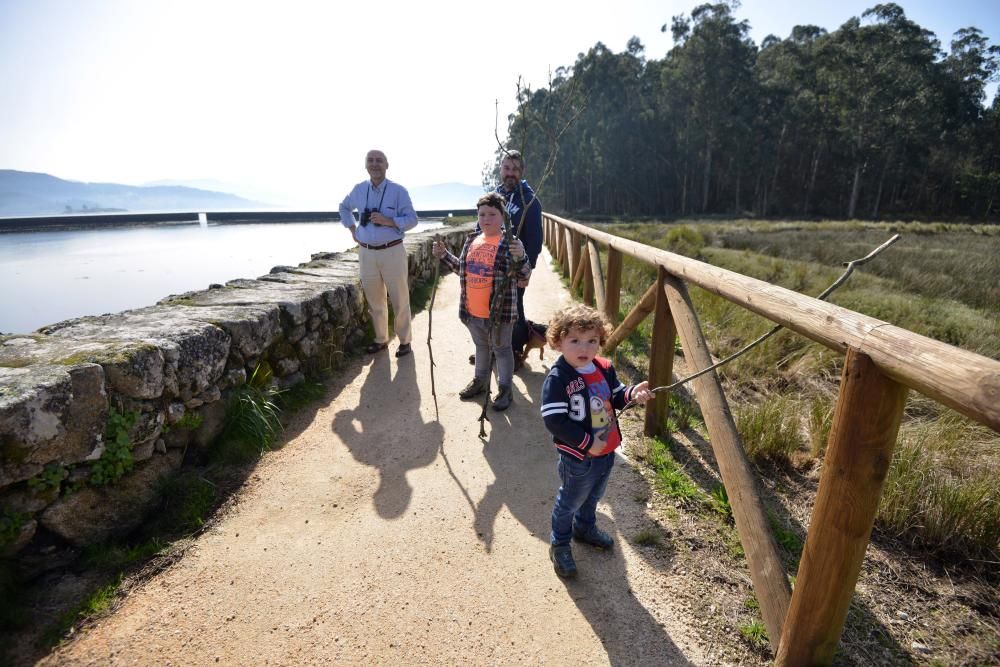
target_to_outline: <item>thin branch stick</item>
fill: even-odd
[[[784,327],[779,324],[743,348],[716,363],[672,384],[650,389],[650,392],[669,391],[728,363],[741,356],[763,342]],[[842,275],[816,298],[823,301],[834,291],[844,284],[855,268],[867,262],[899,240],[901,235],[897,234],[862,258],[843,263],[846,269]],[[621,410],[619,414],[632,407],[636,403],[630,402]]]
[[[433,356],[433,351],[431,343],[432,337],[433,312],[440,272],[440,259],[435,257],[432,291],[428,311],[428,324],[427,345],[430,364],[430,373],[431,387],[435,410],[435,418],[439,423],[439,410],[436,392],[434,370],[435,364]],[[435,234],[434,239],[435,242],[440,242],[441,238],[440,234]]]

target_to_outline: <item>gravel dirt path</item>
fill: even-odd
[[[648,483],[621,458],[599,512],[599,523],[616,537],[616,548],[607,554],[576,546],[580,577],[568,583],[555,576],[547,555],[549,515],[558,483],[554,453],[537,410],[541,383],[556,353],[546,349],[544,362],[535,354],[515,377],[515,404],[505,413],[492,413],[485,442],[478,438],[479,403],[458,401],[457,393],[471,377],[469,336],[457,318],[458,280],[451,274],[442,280],[434,311],[434,346],[440,421],[435,420],[426,344],[428,312],[414,317],[414,354],[397,361],[390,352],[354,360],[332,381],[320,407],[293,416],[283,448],[265,456],[226,513],[171,567],[134,590],[117,610],[41,661],[44,665],[345,664],[500,664],[673,665],[706,664],[696,633],[664,582],[672,567],[670,551],[636,547],[628,540],[653,520],[647,515]],[[570,298],[542,256],[529,290],[528,311],[541,321]]]

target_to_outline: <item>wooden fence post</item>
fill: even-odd
[[[588,243],[590,263],[590,277],[587,288],[592,292],[592,296],[596,304],[597,309],[604,312],[606,308],[605,281],[600,262],[599,251],[597,244],[593,241],[588,239]]]
[[[709,433],[709,441],[717,460],[724,485],[727,491],[735,522],[746,557],[754,589],[772,648],[777,652],[791,593],[789,583],[781,562],[777,546],[766,517],[756,484],[717,374],[713,371],[693,380],[694,391]],[[665,281],[664,289],[691,372],[709,367],[713,362],[685,285],[678,278],[668,275]],[[658,347],[668,348],[673,355],[673,338],[656,342]]]
[[[658,267],[658,275],[655,287],[655,298],[653,332],[650,345],[648,382],[651,387],[667,385],[671,383],[674,354],[673,342],[677,334],[676,329],[663,288],[665,279],[668,275],[665,269]],[[657,436],[666,433],[665,422],[669,407],[667,392],[658,392],[645,405],[644,433],[648,436]]]
[[[594,286],[595,281],[592,268],[593,267],[594,257],[592,253],[594,249],[590,243],[585,243],[582,259],[586,262],[582,272],[583,289],[582,294],[583,302],[590,306],[594,306],[594,299],[595,295]]]
[[[571,270],[568,243],[568,238],[570,231],[566,228],[560,225],[559,242],[559,252],[560,262],[562,266],[562,271],[565,276],[569,276]]]
[[[618,250],[608,247],[608,263],[605,296],[605,304],[604,311],[609,320],[616,325],[619,313],[622,271],[622,255]]]
[[[906,401],[907,388],[883,375],[867,355],[849,348],[845,359],[839,396],[834,413],[822,474],[795,586],[776,661],[777,665],[822,665],[831,663],[840,638],[870,537]]]

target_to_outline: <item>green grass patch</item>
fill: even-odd
[[[161,499],[161,506],[151,526],[152,534],[174,535],[187,534],[203,526],[217,504],[218,498],[218,488],[214,483],[192,470],[171,477],[162,482],[159,489],[159,495]]]
[[[651,546],[658,547],[662,545],[663,541],[663,536],[661,532],[654,528],[646,528],[641,530],[633,537],[632,542],[639,546]]]
[[[696,426],[704,422],[697,404],[677,391],[670,391],[668,398],[668,415],[666,419],[666,427],[670,432],[682,431]]]
[[[785,526],[781,520],[772,512],[768,510],[767,515],[768,521],[777,544],[789,554],[797,559],[801,556],[802,550],[804,546],[803,538],[799,536],[796,532]]]
[[[164,550],[166,544],[158,539],[152,539],[133,545],[114,542],[92,545],[85,548],[82,556],[83,562],[87,567],[110,571],[118,571],[145,560]]]
[[[283,427],[280,420],[281,409],[275,399],[282,392],[271,385],[271,373],[268,367],[261,365],[256,368],[247,383],[233,390],[228,400],[225,425],[222,433],[213,445],[211,453],[214,460],[229,463],[240,463],[255,460],[271,448],[277,435]]]
[[[179,429],[196,430],[203,424],[204,418],[198,412],[186,412],[172,427]]]
[[[714,488],[709,497],[709,505],[720,517],[727,521],[732,520],[732,508],[729,500],[728,493],[724,485],[720,484]]]
[[[824,397],[814,397],[809,404],[808,422],[810,454],[814,457],[820,457],[824,454],[832,425],[834,407],[832,399]]]
[[[59,620],[42,634],[37,643],[39,647],[51,647],[57,645],[78,622],[106,613],[111,607],[116,597],[122,578],[118,577],[115,581],[97,589],[76,607],[60,616]]]
[[[429,305],[431,296],[435,287],[435,283],[432,277],[431,279],[418,281],[413,286],[410,293],[410,299],[411,313],[416,314],[426,309]]]
[[[651,438],[647,455],[647,461],[654,471],[655,475],[655,482],[657,489],[669,497],[684,501],[701,500],[703,493],[678,464],[671,454],[668,444],[659,438]]]
[[[756,649],[761,650],[767,648],[769,639],[766,628],[762,620],[755,618],[748,622],[740,625],[737,628],[740,634]]]
[[[282,412],[293,412],[312,404],[324,397],[327,391],[326,385],[319,381],[306,380],[287,389],[274,396],[274,402]]]
[[[905,425],[902,429],[881,496],[877,519],[882,529],[930,548],[992,559],[1000,558],[1000,497],[997,492],[1000,469],[997,464],[997,444],[992,432],[957,415],[932,421],[920,421]]]
[[[742,406],[736,410],[735,418],[737,429],[743,440],[747,456],[755,460],[788,460],[793,452],[800,448],[804,443],[800,430],[800,417],[798,406],[793,400],[781,397],[767,397],[759,402]]]

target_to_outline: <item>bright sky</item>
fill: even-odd
[[[409,187],[447,182],[479,184],[482,165],[493,157],[496,103],[502,120],[512,110],[519,75],[536,87],[546,82],[549,70],[568,65],[599,40],[618,53],[633,34],[642,40],[648,58],[661,58],[672,45],[659,26],[700,4],[693,0],[581,0],[490,3],[456,0],[362,2],[217,0],[0,0],[0,168],[46,172],[65,179],[139,184],[164,179],[210,179],[259,192],[266,200],[294,207],[334,207],[351,185],[366,178],[362,163],[367,148],[382,147],[390,160],[389,177]],[[770,32],[784,38],[796,24],[817,24],[831,31],[878,2],[779,0],[745,0],[735,15],[749,20],[757,44]],[[1000,44],[1000,3],[995,0],[902,0],[908,17],[936,33],[946,50],[954,30],[973,24],[995,44]]]

